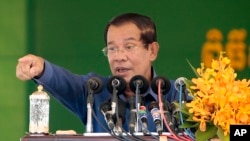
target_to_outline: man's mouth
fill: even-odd
[[[117,73],[126,73],[129,69],[128,68],[120,67],[121,68],[117,68],[115,69]]]

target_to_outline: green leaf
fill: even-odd
[[[221,127],[218,127],[217,134],[220,140],[223,141],[230,141],[230,139],[229,135],[225,136],[224,135],[223,131]]]
[[[198,128],[199,127],[199,123],[195,122],[184,122],[181,126],[180,124],[180,128]]]
[[[181,104],[177,102],[173,102],[173,103],[176,107],[177,108],[179,109],[184,113],[188,113],[189,114],[186,115],[190,115],[189,112],[188,112],[188,108],[185,103],[183,103],[180,105]],[[180,109],[180,108],[181,108],[182,109]]]
[[[188,116],[190,116],[190,112],[189,114],[188,109],[182,109],[181,111],[183,115],[187,117]]]
[[[188,59],[186,59],[189,65],[197,77],[199,77],[198,73],[196,72],[196,68],[193,67],[193,66]]]
[[[217,132],[217,127],[213,125],[207,124],[206,129],[206,131],[205,132],[201,131],[200,130],[199,128],[195,133],[196,139],[196,141],[206,141],[211,138],[215,137]]]
[[[193,120],[193,115],[190,115],[186,120],[186,121],[193,122],[198,122]]]

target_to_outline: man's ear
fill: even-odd
[[[158,42],[154,42],[150,44],[149,43],[149,48],[148,48],[151,52],[150,57],[150,59],[153,63],[154,59],[155,61],[158,55],[159,47],[160,47]]]

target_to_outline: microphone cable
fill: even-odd
[[[171,84],[169,80],[162,76],[158,76],[156,77],[155,77],[152,81],[151,85],[152,89],[158,96],[158,103],[161,116],[164,123],[164,124],[168,130],[168,133],[169,131],[170,135],[167,134],[166,136],[177,141],[181,141],[180,137],[174,133],[168,123],[164,114],[163,107],[163,102],[162,97],[163,93],[165,94],[170,90]]]
[[[184,128],[185,133],[193,140],[195,140],[195,135],[193,133],[190,129],[191,128]],[[179,96],[179,100],[180,110],[182,109],[182,97],[183,93],[182,95],[182,89],[183,89],[182,85],[180,85]],[[181,124],[184,124],[184,121],[182,112],[180,111],[180,118]]]
[[[183,140],[187,141],[191,141],[193,140],[187,137],[185,137],[177,136],[172,130],[169,126],[167,122],[165,115],[164,117],[163,105],[162,101],[161,86],[161,81],[159,81],[158,88],[158,96],[160,111],[161,115],[163,118],[164,123],[170,133],[170,134],[169,136],[167,135],[169,137],[177,141],[183,141]]]
[[[100,121],[97,117],[94,111],[93,110],[93,109],[91,106],[93,113],[92,111],[92,114],[95,119],[102,128],[113,137],[117,139],[123,141],[127,141],[122,138],[116,135],[112,129],[111,131],[106,128]]]

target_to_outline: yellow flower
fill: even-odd
[[[211,68],[206,68],[202,62],[201,67],[196,69],[198,76],[192,79],[192,84],[189,88],[193,93],[194,98],[191,102],[186,104],[188,108],[188,112],[191,114],[194,121],[199,123],[199,127],[200,131],[205,132],[206,130],[207,123],[213,123],[217,127],[222,129],[224,136],[230,135],[230,124],[250,124],[250,80],[245,79],[241,80],[236,80],[237,75],[233,69],[230,64],[231,60],[225,57],[222,51],[218,60],[213,60],[211,64]]]

